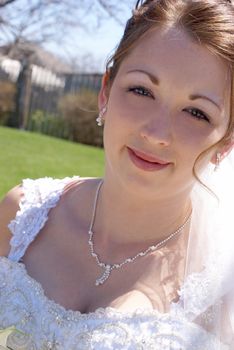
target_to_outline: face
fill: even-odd
[[[99,107],[108,106],[105,115],[104,140],[106,159],[106,177],[112,177],[116,181],[121,181],[128,190],[143,191],[149,196],[164,196],[186,192],[191,189],[196,180],[193,175],[193,167],[198,156],[204,151],[221,139],[227,129],[230,111],[230,80],[228,67],[222,60],[215,56],[206,48],[197,44],[183,31],[179,29],[172,28],[164,31],[155,29],[146,35],[123,61],[108,94],[104,82],[99,98]],[[196,167],[198,174],[210,161],[214,156],[215,150],[211,151]]]

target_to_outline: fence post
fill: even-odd
[[[17,82],[17,93],[16,110],[18,123],[18,127],[22,129],[26,129],[28,120],[29,109],[30,105],[31,91],[31,82],[32,70],[31,66],[30,61],[27,57],[25,57],[22,62],[22,66]]]

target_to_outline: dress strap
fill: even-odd
[[[22,258],[31,242],[32,242],[43,227],[48,219],[48,214],[51,208],[55,207],[59,200],[62,193],[67,185],[79,177],[68,177],[61,180],[47,177],[34,180],[30,179],[23,180],[22,187],[24,196],[23,197],[19,204],[19,209],[16,214],[16,217],[12,220],[8,226],[12,234],[12,237],[10,241],[11,248],[8,257],[10,260],[18,262]]]

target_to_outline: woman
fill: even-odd
[[[234,6],[227,0],[154,0],[150,1],[138,1],[132,17],[127,24],[124,35],[116,52],[108,64],[99,97],[100,114],[97,121],[100,126],[104,123],[104,140],[106,160],[104,179],[93,178],[54,180],[50,178],[23,181],[23,185],[10,191],[1,204],[0,328],[13,326],[29,335],[30,349],[164,349],[214,350],[234,349],[233,256],[232,198],[234,194],[233,169],[229,160],[233,146],[234,124],[233,66],[234,60]],[[23,336],[8,341],[24,341]]]

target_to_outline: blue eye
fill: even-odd
[[[209,123],[210,123],[210,121],[206,114],[204,113],[200,110],[195,108],[190,108],[186,110],[188,111],[188,112],[197,119],[200,120],[204,120]]]
[[[127,91],[132,92],[137,95],[149,97],[153,97],[152,93],[148,90],[146,88],[139,86],[135,86],[137,87],[131,87],[127,89],[129,90]]]

